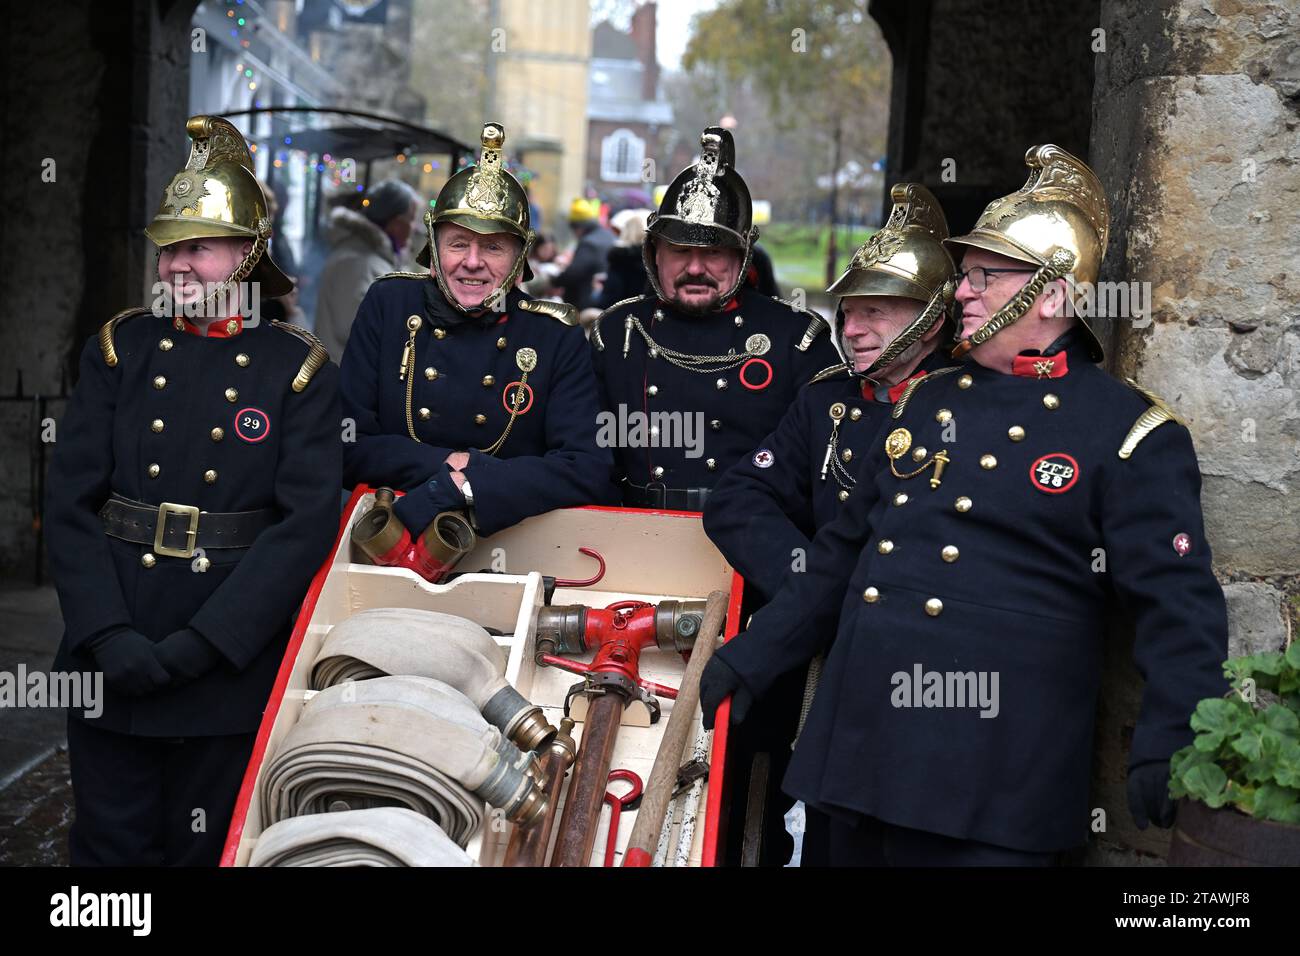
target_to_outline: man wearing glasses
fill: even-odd
[[[720,649],[703,676],[702,697],[706,721],[728,693],[733,723],[785,672],[808,662],[839,614],[838,633],[784,783],[787,792],[831,816],[830,863],[881,865],[1048,865],[1085,842],[1094,816],[1088,801],[1089,768],[1106,618],[1116,608],[1131,614],[1136,633],[1135,660],[1147,683],[1129,757],[1128,804],[1139,827],[1172,825],[1168,758],[1192,738],[1188,720],[1199,699],[1224,692],[1220,663],[1226,655],[1226,609],[1205,538],[1199,500],[1200,474],[1189,433],[1162,399],[1100,371],[1101,343],[1073,310],[1097,277],[1110,223],[1102,186],[1086,164],[1053,145],[1028,151],[1029,181],[1019,190],[990,204],[970,234],[947,242],[962,251],[960,368],[934,372],[900,398],[863,467],[845,512],[815,538],[805,574],[794,574],[742,637]]]

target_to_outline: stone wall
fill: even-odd
[[[1300,589],[1300,511],[1295,482],[1300,466],[1300,410],[1295,399],[1300,380],[1300,218],[1296,214],[1300,191],[1300,12],[1294,4],[1224,0],[1102,0],[1106,50],[1097,56],[1091,162],[1109,191],[1113,217],[1111,243],[1102,277],[1151,283],[1151,321],[1112,321],[1105,326],[1111,371],[1135,378],[1170,402],[1192,430],[1204,478],[1202,496],[1209,540],[1228,601],[1232,654],[1281,648],[1288,637]],[[1121,746],[1130,733],[1141,690],[1132,678],[1131,647],[1119,646],[1110,659],[1107,686],[1113,690],[1099,729],[1099,803],[1122,806]],[[1118,842],[1143,851],[1161,852],[1168,838],[1148,833],[1117,833]]]
[[[71,388],[82,343],[116,310],[145,301],[146,277],[155,262],[142,233],[169,177],[184,162],[191,15],[198,0],[143,0],[113,4],[84,2],[60,4],[56,17],[47,6],[26,3],[7,11],[2,64],[5,136],[0,141],[0,209],[0,294],[8,310],[0,328],[0,395],[15,395],[21,373],[21,395],[57,395],[63,380]],[[33,518],[40,432],[36,401],[0,401],[0,573],[17,573],[26,579],[37,556],[37,530]],[[46,159],[53,160],[53,181],[42,179]],[[48,412],[57,419],[64,403],[53,402]]]

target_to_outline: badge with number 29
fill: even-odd
[[[234,425],[236,435],[242,440],[249,443],[258,443],[264,441],[269,434],[271,427],[269,416],[262,410],[251,407],[246,407],[238,411],[235,416]]]

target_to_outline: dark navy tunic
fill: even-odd
[[[1130,753],[1131,766],[1165,760],[1193,737],[1188,721],[1199,699],[1222,695],[1227,630],[1224,597],[1213,573],[1199,504],[1200,475],[1189,431],[1176,421],[1159,424],[1133,448],[1130,433],[1150,404],[1141,394],[1110,377],[1071,346],[1066,375],[1046,379],[1001,374],[977,365],[928,377],[900,403],[870,452],[844,512],[815,537],[806,573],[791,574],[778,596],[719,655],[757,696],[824,646],[826,631],[839,625],[815,701],[784,781],[786,792],[822,809],[867,815],[901,826],[1030,851],[1058,850],[1083,844],[1088,832],[1091,749],[1107,614],[1122,607],[1136,626],[1135,660],[1147,683]],[[897,427],[894,470],[908,476],[943,449],[950,459],[936,488],[934,464],[909,478],[892,474],[883,434]],[[973,706],[964,673],[997,690],[992,707]],[[930,674],[941,675],[948,696],[934,696]]]
[[[385,485],[410,492],[399,515],[416,534],[449,502],[437,500],[450,487],[443,476],[445,459],[455,451],[470,451],[471,460],[464,473],[471,485],[478,528],[486,535],[555,508],[611,502],[611,452],[596,445],[597,391],[582,329],[520,307],[527,298],[512,291],[504,313],[472,321],[450,312],[430,276],[400,274],[373,282],[359,309],[341,365],[343,415],[355,425],[355,440],[344,438],[344,477],[347,484]],[[524,375],[521,365],[531,365],[511,432],[494,455],[481,453],[504,433]],[[443,308],[435,315],[428,306],[430,294]],[[410,344],[404,377],[401,362]],[[413,336],[407,322],[418,326]]]
[[[823,322],[812,313],[797,309],[744,287],[727,309],[703,316],[687,315],[653,297],[641,297],[611,308],[597,320],[594,360],[604,408],[615,423],[634,422],[633,412],[654,426],[656,413],[676,414],[676,419],[659,419],[661,435],[639,442],[631,429],[621,429],[616,455],[618,477],[641,487],[657,481],[669,489],[712,488],[725,469],[751,454],[794,403],[798,390],[819,372],[840,361]],[[628,316],[635,316],[653,339],[664,348],[695,355],[743,354],[752,335],[765,334],[770,344],[766,354],[725,371],[707,372],[679,367],[662,354],[651,358],[645,339],[635,330],[630,333],[627,357],[623,353]],[[662,433],[667,424],[691,440],[669,444],[673,436]]]
[[[893,397],[899,394],[905,383],[880,392],[885,401],[865,396],[863,382],[851,376],[846,368],[805,386],[774,432],[764,437],[750,456],[740,460],[720,478],[704,508],[704,526],[711,540],[763,601],[773,598],[793,565],[803,565],[814,533],[839,514],[852,491],[858,469],[878,429],[888,419]],[[933,353],[922,362],[913,378],[952,362]]]
[[[82,353],[79,380],[60,428],[48,477],[45,534],[65,626],[55,670],[99,670],[86,642],[114,627],[129,626],[156,642],[185,627],[194,628],[225,658],[210,672],[185,685],[140,697],[121,696],[106,684],[104,713],[93,722],[101,729],[143,736],[174,737],[249,733],[257,728],[285,648],[292,619],[313,576],[329,553],[338,529],[341,462],[337,369],[326,360],[301,392],[292,387],[312,347],[304,338],[268,321],[224,337],[195,335],[175,328],[170,320],[144,313],[120,321],[112,337],[117,364],[110,367],[97,340],[88,341]],[[98,512],[112,492],[153,506],[166,502],[195,506],[206,512],[239,512],[273,508],[277,519],[247,548],[205,550],[207,571],[198,559],[154,555],[152,547],[107,536]]]

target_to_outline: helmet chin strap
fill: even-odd
[[[1047,284],[1068,274],[1075,264],[1076,256],[1068,250],[1059,248],[1052,253],[1047,264],[1035,271],[1028,282],[1007,302],[970,336],[958,342],[950,354],[953,359],[963,358],[975,347],[984,343],[999,331],[1017,321],[1024,316]]]
[[[249,252],[245,254],[233,272],[199,303],[197,316],[207,317],[209,310],[224,296],[231,291],[250,274],[265,251],[268,237],[260,234],[254,239]],[[213,316],[213,320],[230,317],[226,316]],[[173,299],[173,313],[175,313],[175,303]]]
[[[891,341],[872,364],[865,370],[853,375],[867,380],[875,384],[879,384],[873,376],[891,367],[903,353],[921,339],[928,330],[943,316],[953,300],[956,284],[949,278],[933,293],[930,299],[914,320]]]
[[[530,229],[526,238],[521,241],[521,249],[510,272],[502,283],[487,294],[479,305],[470,307],[462,305],[450,288],[444,276],[436,240],[432,211],[427,211],[424,218],[429,249],[430,270],[440,290],[450,305],[458,311],[468,316],[474,316],[493,309],[508,296],[510,290],[513,289],[536,239],[536,233]]]

